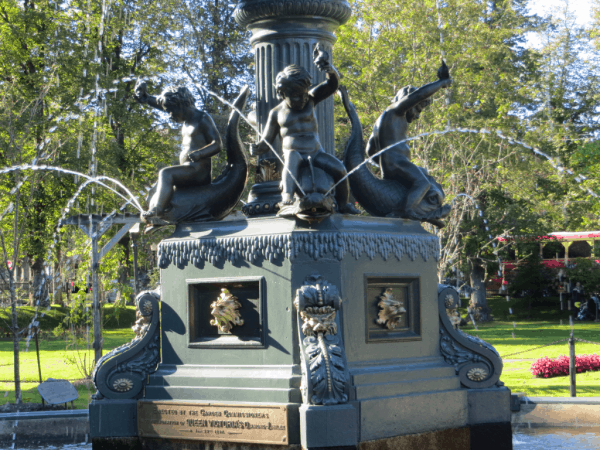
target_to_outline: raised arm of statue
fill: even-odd
[[[452,79],[450,78],[448,68],[444,61],[438,72],[438,80],[434,82],[425,85],[415,90],[408,86],[403,89],[403,96],[396,96],[393,103],[387,109],[398,115],[402,115],[418,104],[426,101],[440,89],[449,87],[452,83]],[[422,106],[427,106],[426,104]]]
[[[308,94],[313,98],[315,105],[324,100],[335,93],[339,86],[339,75],[336,69],[329,63],[329,54],[321,49],[318,43],[314,50],[313,55],[314,63],[321,72],[325,72],[327,79],[323,82],[313,88]]]
[[[140,79],[137,80],[134,90],[134,99],[142,104],[147,104],[152,107],[163,111],[165,110],[159,105],[155,96],[149,95],[147,91],[147,84]]]

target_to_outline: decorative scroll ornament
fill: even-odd
[[[233,296],[227,289],[222,288],[219,298],[211,304],[211,314],[214,319],[210,321],[211,325],[216,326],[224,333],[230,333],[232,328],[237,325],[240,326],[244,324],[244,321],[238,311],[241,305],[235,296]]]
[[[136,321],[132,328],[136,335],[132,341],[113,350],[102,357],[95,366],[92,378],[97,391],[92,398],[99,400],[104,398],[115,399],[129,399],[140,398],[148,376],[155,371],[160,361],[159,298],[159,294],[154,291],[144,291],[136,297],[137,308],[136,315]]]
[[[304,355],[302,390],[305,401],[317,405],[330,405],[348,402],[348,387],[349,379],[345,355],[341,341],[337,334],[340,319],[336,316],[341,304],[341,299],[335,286],[330,284],[317,274],[308,276],[303,286],[297,290],[294,304],[298,312],[301,349]]]
[[[377,323],[388,328],[390,330],[394,330],[399,324],[403,314],[407,312],[402,301],[397,300],[394,296],[392,288],[387,288],[381,296],[378,305],[380,309],[378,316]]]
[[[438,285],[438,296],[440,327],[440,353],[447,363],[453,365],[463,387],[473,389],[505,385],[499,380],[503,365],[498,353],[490,344],[478,338],[469,335],[459,330],[455,330],[447,313],[447,305],[450,300],[454,310],[458,302],[458,294],[454,288],[443,285]]]

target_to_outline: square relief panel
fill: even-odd
[[[393,276],[387,275],[365,274],[365,299],[366,337],[367,343],[421,340],[420,293],[420,276],[404,275]]]
[[[188,346],[194,348],[207,348],[224,347],[243,348],[247,347],[264,348],[264,279],[260,277],[247,277],[243,278],[228,278],[193,280],[187,280],[188,286]]]

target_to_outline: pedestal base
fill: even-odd
[[[324,406],[302,405],[300,408],[300,430],[302,447],[307,449],[336,447],[353,449],[356,448],[358,441],[358,430],[356,425],[358,421],[358,413],[356,407],[350,404],[339,405],[323,407]]]
[[[161,288],[160,321],[161,363],[146,379],[141,401],[153,405],[154,413],[135,408],[137,400],[97,400],[89,407],[95,449],[109,442],[129,448],[138,444],[144,449],[349,449],[511,449],[510,391],[497,381],[502,367],[496,352],[486,343],[453,330],[445,310],[458,301],[455,290],[437,286],[438,240],[414,221],[334,215],[315,225],[281,218],[264,218],[218,223],[179,225],[174,235],[160,243]],[[219,301],[225,294],[237,299],[221,317],[238,318],[226,332],[215,326]],[[287,410],[285,418],[267,417],[259,408],[281,408]],[[271,439],[269,430],[283,430],[287,434]],[[113,438],[133,438],[116,442]]]
[[[126,437],[137,436],[138,432],[137,421],[137,400],[106,400],[93,400],[89,406],[90,428],[90,433],[94,438],[115,437]]]

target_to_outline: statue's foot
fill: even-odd
[[[159,208],[155,207],[150,209],[149,210],[142,213],[141,216],[145,218],[158,217],[158,209]]]
[[[291,205],[294,203],[294,199],[293,194],[286,193],[282,193],[282,201],[279,203],[282,205]]]
[[[140,214],[140,218],[143,223],[152,223],[154,219],[158,219],[162,213],[163,211],[156,207],[152,207],[154,208],[151,208],[147,211],[143,212]]]
[[[353,204],[349,202],[345,205],[341,207],[338,207],[338,212],[342,214],[349,214],[356,215],[360,214],[360,210],[357,209]]]

